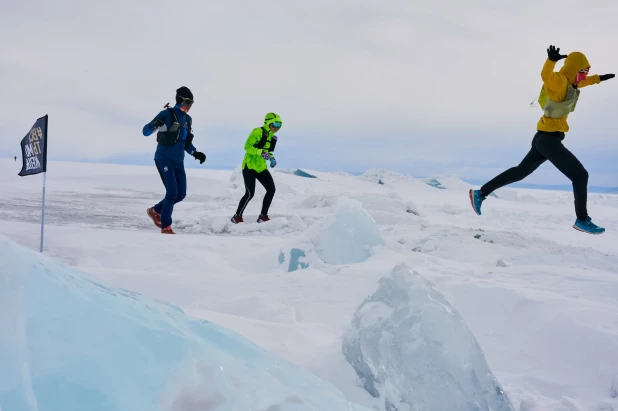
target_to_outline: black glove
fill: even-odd
[[[197,151],[196,151],[192,154],[194,158],[200,161],[200,164],[204,163],[206,159],[206,155],[204,153]]]
[[[556,62],[562,59],[567,57],[567,55],[560,55],[560,48],[555,49],[557,48],[555,46],[551,45],[550,46],[547,50],[548,56],[548,57],[551,61]]]
[[[162,119],[158,118],[157,118],[153,120],[151,124],[153,130],[155,130],[159,128],[165,124],[165,123]]]
[[[603,81],[614,78],[615,76],[615,74],[603,74],[605,75],[599,75],[600,81]]]

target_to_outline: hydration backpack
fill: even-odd
[[[263,127],[262,128],[262,136],[260,140],[253,146],[254,148],[263,149],[268,141],[269,132]],[[271,140],[270,145],[269,152],[274,152],[277,141],[276,136],[272,136],[274,137]]]
[[[172,108],[167,107],[168,112],[169,111],[172,123],[168,130],[165,124],[160,128],[157,134],[157,142],[167,146],[171,146],[177,143],[180,137],[180,133],[181,127],[178,121],[177,117]],[[191,117],[186,113],[187,119],[187,135],[185,143],[185,148],[190,147],[194,136],[191,132]]]

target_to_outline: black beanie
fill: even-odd
[[[183,86],[176,90],[176,103],[179,104],[183,101],[183,98],[189,99],[193,100],[193,95],[190,89],[184,86]]]

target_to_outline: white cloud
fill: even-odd
[[[3,122],[1,129],[0,152],[9,152],[37,117],[50,113],[50,157],[95,159],[152,153],[156,143],[141,136],[141,128],[173,97],[175,88],[185,84],[194,91],[196,103],[192,110],[198,143],[204,151],[240,149],[250,129],[261,124],[265,112],[276,111],[283,116],[284,127],[280,133],[288,149],[303,148],[302,155],[320,155],[327,161],[337,161],[346,156],[365,161],[414,162],[428,159],[445,164],[460,162],[482,150],[489,167],[495,163],[494,157],[507,155],[504,165],[515,162],[514,149],[526,150],[532,138],[541,109],[528,107],[541,87],[540,73],[549,43],[560,46],[563,52],[579,50],[588,56],[594,73],[618,72],[618,56],[611,48],[618,33],[614,20],[618,7],[615,1],[536,1],[513,2],[441,0],[421,3],[404,0],[274,1],[184,1],[179,3],[140,0],[93,2],[43,0],[8,4],[0,17],[0,34],[5,40],[0,58]],[[582,102],[571,118],[572,131],[567,138],[587,150],[600,149],[618,154],[613,116],[618,106],[618,79],[582,90]]]

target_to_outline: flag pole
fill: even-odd
[[[40,249],[40,253],[43,253],[44,235],[45,206],[46,179],[47,161],[48,135],[48,117],[47,113],[44,118],[45,118],[45,131],[43,151],[43,178],[42,201],[42,205],[41,228]]]
[[[40,246],[40,251],[42,254],[43,250],[44,231],[45,209],[45,202],[46,180],[46,172],[43,172],[43,179],[42,200],[42,208],[41,225]]]
[[[46,186],[47,157],[48,114],[37,120],[31,128],[28,134],[21,140],[22,164],[22,168],[18,175],[22,177],[32,175],[43,173],[42,190],[41,230],[40,237],[40,253],[43,253],[44,241],[45,206]]]

